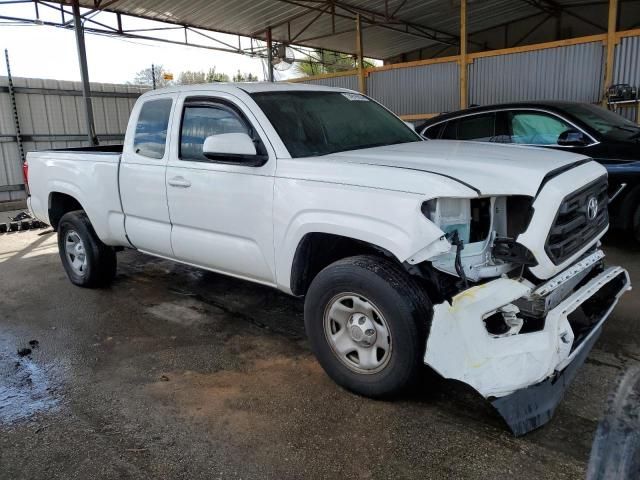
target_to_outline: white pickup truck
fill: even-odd
[[[198,85],[157,90],[142,95],[133,109],[123,146],[87,148],[28,153],[30,211],[57,230],[60,256],[69,279],[79,287],[106,286],[116,273],[116,251],[127,248],[271,286],[305,299],[305,326],[313,351],[330,378],[353,392],[372,397],[390,397],[415,382],[424,363],[444,377],[466,382],[492,403],[517,435],[548,422],[565,389],[593,345],[620,295],[631,287],[625,269],[605,266],[599,240],[608,229],[606,169],[584,156],[534,148],[451,141],[424,141],[404,122],[370,98],[349,90],[303,85],[250,83]]]

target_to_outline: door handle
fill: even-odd
[[[185,179],[181,176],[177,176],[179,177],[174,177],[168,180],[168,183],[170,186],[182,188],[187,188],[191,186],[191,182]]]

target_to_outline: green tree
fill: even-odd
[[[208,71],[206,75],[206,83],[221,82],[229,82],[229,77],[226,73],[216,72],[216,68],[212,66]]]
[[[308,60],[297,62],[295,68],[297,73],[303,76],[310,76],[328,73],[333,73],[357,68],[357,64],[356,57],[351,55],[321,50],[315,50],[309,55]],[[374,66],[371,61],[365,59],[364,64],[365,68]]]
[[[237,72],[233,77],[233,81],[236,82],[253,82],[258,81],[258,77],[249,72],[250,73],[242,73],[238,69]]]
[[[201,84],[205,83],[222,82],[229,82],[229,76],[224,73],[216,72],[215,66],[206,71],[191,71],[189,70],[181,72],[178,77],[177,83],[180,85]]]
[[[188,70],[186,71],[180,72],[177,82],[179,85],[183,85],[198,84],[206,83],[206,73],[203,71],[192,71]]]
[[[153,68],[149,67],[144,69],[137,72],[134,77],[133,84],[140,85],[144,85],[153,86],[153,78],[152,69]],[[170,81],[164,79],[163,76],[166,72],[162,65],[154,65],[153,72],[155,74],[156,84],[156,88],[161,88],[169,85]]]

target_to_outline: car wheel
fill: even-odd
[[[115,276],[117,263],[115,250],[104,244],[97,236],[85,212],[81,211],[74,211],[65,214],[61,219],[58,225],[58,243],[61,260],[68,277],[73,284],[83,287],[94,288],[108,285]]]
[[[305,327],[314,353],[325,371],[336,383],[353,392],[373,398],[388,397],[398,394],[413,384],[422,368],[425,345],[432,314],[432,306],[425,293],[399,265],[385,258],[367,255],[347,258],[329,265],[315,277],[307,293],[305,301]]]

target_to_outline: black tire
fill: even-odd
[[[401,393],[414,384],[423,368],[423,357],[432,316],[432,305],[425,292],[400,266],[386,258],[369,255],[361,255],[340,260],[328,266],[315,277],[307,293],[305,301],[305,327],[313,352],[326,373],[339,385],[355,393],[372,398],[388,398]],[[325,331],[325,312],[344,291],[363,297],[376,307],[382,315],[390,333],[391,343],[389,357],[382,369],[373,373],[358,373],[349,368],[330,344]]]
[[[60,220],[58,226],[58,244],[61,261],[68,277],[72,283],[78,286],[88,288],[97,288],[109,285],[115,276],[117,265],[116,254],[114,249],[104,244],[97,236],[85,212],[80,210],[66,213]],[[69,234],[75,232],[82,243],[86,261],[81,271],[73,267],[67,252],[66,242]]]

